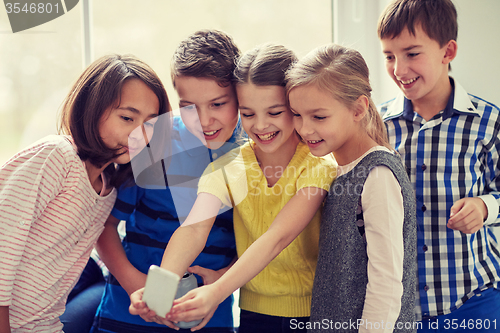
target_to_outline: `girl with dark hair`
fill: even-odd
[[[64,311],[67,297],[88,261],[90,253],[116,200],[116,191],[113,187],[121,184],[131,175],[129,168],[131,157],[141,151],[152,138],[155,119],[170,110],[168,99],[161,81],[151,68],[133,56],[110,55],[100,58],[88,67],[78,79],[69,93],[63,106],[60,128],[61,135],[52,135],[40,140],[12,157],[0,170],[0,331],[61,332],[62,326],[59,317]],[[117,170],[116,163],[125,166]]]

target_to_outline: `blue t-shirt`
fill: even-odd
[[[189,132],[179,117],[174,117],[172,121],[170,157],[143,172],[146,177],[136,176],[136,183],[131,186],[125,186],[119,189],[117,200],[111,214],[118,219],[126,221],[126,235],[122,242],[128,260],[140,271],[146,274],[151,264],[160,265],[166,246],[172,235],[186,217],[196,198],[198,180],[209,163],[237,146],[241,130],[239,124],[232,136],[223,146],[216,150],[208,149],[193,135]],[[168,327],[146,322],[141,317],[130,314],[128,309],[130,304],[129,296],[114,277],[110,275],[107,281],[104,294],[97,312],[97,317],[94,323],[94,331],[106,332],[151,331],[152,326],[170,331]],[[192,263],[216,271],[229,265],[236,255],[236,251],[233,227],[233,210],[228,210],[218,215],[202,252]],[[206,327],[233,327],[232,310],[233,298],[229,297],[220,305]],[[197,276],[200,286],[203,280]]]

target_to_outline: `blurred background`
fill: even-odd
[[[165,84],[173,109],[177,107],[177,97],[172,87],[169,70],[171,57],[178,43],[196,30],[214,28],[225,31],[232,36],[243,52],[265,42],[280,43],[292,49],[301,57],[317,46],[332,42],[343,44],[354,48],[361,52],[370,67],[374,101],[378,104],[394,96],[398,89],[385,72],[384,61],[376,32],[376,24],[380,13],[389,0],[145,0],[80,0],[76,7],[57,19],[22,32],[12,33],[5,7],[0,7],[0,165],[25,146],[48,134],[56,133],[57,114],[65,95],[88,62],[108,53],[132,53],[153,67]],[[468,91],[498,105],[500,101],[496,78],[500,73],[497,57],[500,52],[500,24],[497,18],[500,8],[500,0],[454,0],[459,16],[458,56],[452,63],[452,73]],[[91,37],[84,44],[84,36]]]

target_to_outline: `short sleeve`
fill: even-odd
[[[16,273],[16,268],[21,260],[29,236],[31,224],[36,221],[48,205],[62,190],[67,172],[66,168],[68,164],[62,151],[56,146],[48,144],[32,147],[16,155],[0,169],[0,270],[2,278],[0,280],[0,305],[10,306],[10,296]]]
[[[247,171],[242,153],[240,149],[236,149],[221,157],[216,161],[209,164],[201,177],[198,184],[198,193],[208,193],[214,195],[221,201],[223,206],[229,207],[233,207],[233,203],[236,205],[243,201],[248,192]]]
[[[301,173],[297,180],[297,191],[303,188],[309,187],[313,187],[320,188],[327,191],[329,190],[332,183],[336,179],[337,169],[334,160],[328,156],[320,158],[310,156],[312,157],[307,160],[301,171]]]
[[[198,193],[208,193],[213,195],[217,197],[221,201],[224,206],[231,206],[229,191],[226,183],[224,179],[223,169],[212,170],[212,162],[207,168],[201,177],[198,184]]]

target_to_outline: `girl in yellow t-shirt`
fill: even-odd
[[[161,266],[181,276],[205,246],[206,239],[221,205],[234,208],[234,227],[238,258],[234,265],[214,283],[197,288],[178,300],[166,318],[159,318],[141,301],[142,289],[131,295],[131,313],[140,314],[145,320],[153,320],[174,328],[173,322],[204,319],[194,330],[202,328],[209,320],[220,302],[241,286],[240,301],[241,314],[239,332],[288,332],[308,320],[310,313],[311,295],[318,251],[320,208],[337,171],[331,157],[314,157],[295,130],[293,116],[287,104],[285,89],[285,72],[296,59],[292,51],[278,45],[264,45],[248,52],[240,58],[235,72],[236,86],[242,125],[251,141],[223,156],[209,166],[200,180],[197,199],[187,219],[172,237],[166,249]]]

